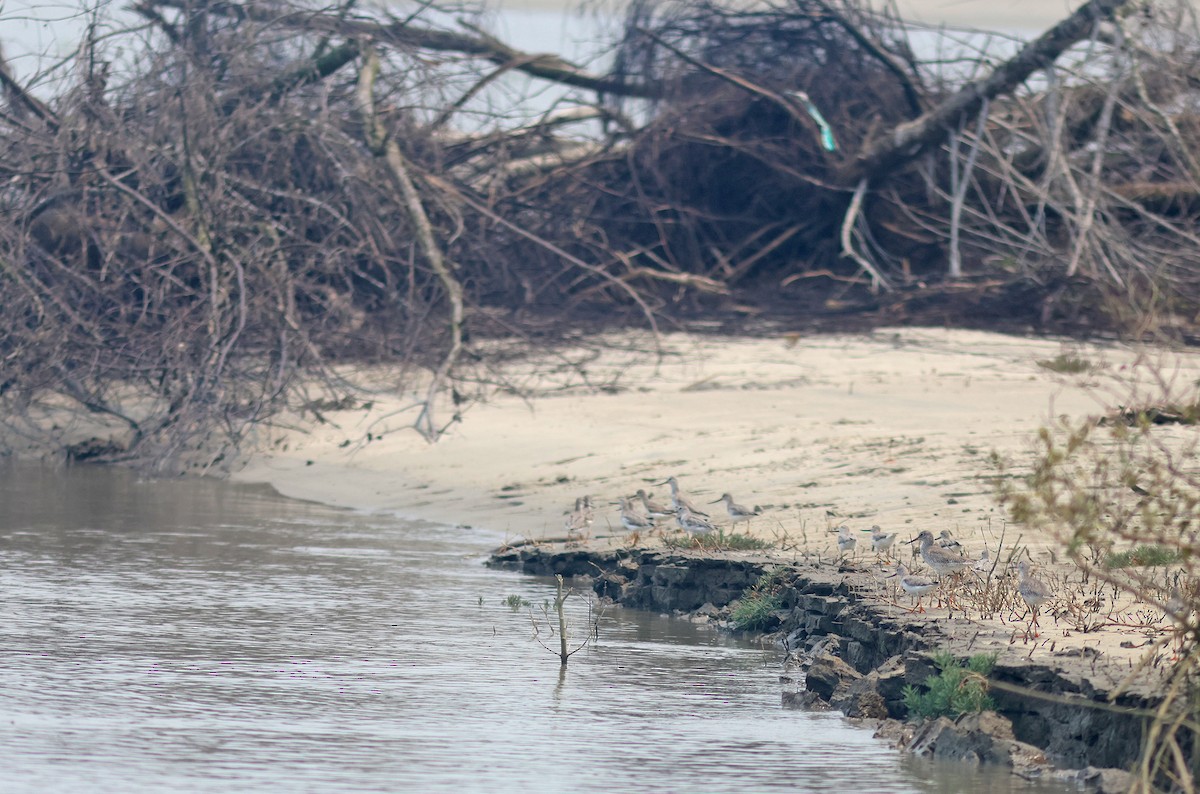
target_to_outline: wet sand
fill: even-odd
[[[628,542],[612,502],[641,488],[665,498],[664,478],[674,475],[697,502],[712,502],[728,491],[740,503],[764,508],[749,530],[778,546],[783,557],[801,553],[836,556],[834,527],[845,522],[865,547],[867,527],[877,524],[907,540],[922,530],[950,530],[971,555],[1020,538],[1038,565],[1053,572],[1056,543],[1007,521],[994,496],[992,452],[1004,457],[1020,474],[1032,461],[1035,433],[1043,426],[1100,415],[1148,390],[1149,372],[1157,368],[1182,384],[1200,376],[1200,355],[959,330],[895,328],[867,334],[755,339],[678,335],[664,337],[662,357],[654,356],[649,338],[621,337],[609,341],[640,352],[557,351],[512,364],[507,374],[523,393],[499,393],[472,408],[437,444],[429,444],[411,429],[411,395],[378,394],[371,407],[324,414],[324,425],[299,416],[291,429],[272,431],[236,480],[269,483],[288,496],[445,523],[498,529],[511,539],[563,538],[563,515],[578,496],[589,495],[599,507],[589,543],[599,546]],[[1131,632],[1116,626],[1082,635],[1057,626],[1043,634],[1059,643],[1099,646],[1125,660],[1141,652],[1119,646]],[[1091,367],[1087,373],[1064,376],[1038,364],[1062,356],[1082,359]],[[712,515],[723,520],[723,507],[715,504]]]

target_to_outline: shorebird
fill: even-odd
[[[682,507],[687,509],[690,513],[708,518],[708,514],[695,506],[680,490],[676,477],[672,476],[660,484],[669,485],[671,490],[671,503],[676,512]]]
[[[716,531],[716,528],[705,516],[697,514],[682,505],[676,512],[676,519],[681,528],[693,536],[702,535],[706,535]]]
[[[1042,580],[1031,573],[1027,562],[1023,560],[1018,563],[1019,582],[1018,587],[1018,593],[1030,608],[1032,617],[1030,627],[1038,625],[1038,614],[1040,607],[1054,596],[1053,590]]]
[[[886,533],[877,525],[870,527],[872,545],[872,549],[876,554],[885,553],[890,553],[890,550],[898,536],[898,533]]]
[[[841,553],[851,552],[856,546],[856,540],[848,534],[850,531],[848,526],[842,525],[837,530],[839,536],[837,542],[838,548]]]
[[[919,543],[921,557],[939,578],[948,574],[956,573],[973,564],[977,561],[956,554],[947,549],[934,545],[934,537],[928,530],[924,530],[914,539],[909,543]]]
[[[937,546],[960,554],[964,553],[962,545],[952,537],[950,530],[944,530],[940,533],[940,537],[937,541]]]
[[[594,522],[593,513],[589,497],[576,497],[574,510],[564,514],[564,527],[567,533],[568,539],[575,539]]]
[[[935,545],[933,536],[928,530],[924,530],[914,539],[908,543],[920,543],[919,548],[922,559],[933,571],[939,580],[948,575],[955,574],[976,563],[976,560],[959,555],[948,549]],[[952,605],[953,601],[952,596],[947,595],[947,604]]]
[[[1189,604],[1181,591],[1176,587],[1171,590],[1169,599],[1165,605],[1165,617],[1169,619],[1179,627],[1186,629],[1191,622],[1195,608]]]
[[[1174,659],[1178,659],[1179,655],[1186,645],[1189,637],[1197,632],[1196,615],[1196,605],[1189,602],[1185,594],[1176,587],[1171,590],[1169,598],[1164,606],[1165,610],[1165,618],[1172,622],[1172,644],[1174,648]]]
[[[750,519],[760,514],[760,509],[756,507],[752,510],[741,505],[734,503],[731,493],[724,493],[721,498],[709,504],[715,504],[723,501],[726,505],[726,509],[731,520],[731,524],[735,526],[739,522],[744,521],[748,523]]]
[[[907,594],[916,598],[916,602],[911,612],[919,611],[924,613],[924,609],[920,604],[921,597],[937,588],[937,582],[925,577],[912,575],[902,563],[897,563],[895,572],[885,578],[893,578],[898,577],[902,588]]]
[[[983,573],[989,572],[991,568],[991,562],[989,558],[989,552],[986,547],[982,552],[979,558],[972,567],[976,572]]]
[[[644,489],[639,489],[636,494],[641,502],[646,514],[653,518],[666,518],[674,516],[675,511],[670,507],[651,500]]]
[[[621,497],[618,501],[620,508],[620,513],[622,526],[629,532],[647,531],[653,529],[655,525],[651,518],[638,512],[632,508],[627,498]]]

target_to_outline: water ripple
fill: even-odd
[[[529,610],[512,611],[503,603],[510,594],[529,600],[535,613],[554,596],[549,584],[480,566],[491,536],[288,502],[267,492],[207,482],[146,483],[122,473],[90,469],[56,471],[0,468],[0,592],[4,593],[0,680],[6,718],[0,722],[0,758],[7,792],[318,791],[462,791],[703,792],[780,790],[909,792],[938,790],[954,779],[980,791],[992,786],[986,779],[912,765],[835,715],[785,712],[779,706],[775,656],[683,621],[616,609],[606,612],[598,643],[574,656],[567,670],[534,640]],[[577,627],[589,618],[585,603],[576,599],[571,618]]]

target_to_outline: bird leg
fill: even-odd
[[[954,599],[953,588],[948,592],[946,604],[948,609],[955,609],[959,607]],[[956,582],[961,582],[961,580],[957,574],[955,574],[950,577]]]
[[[1036,638],[1040,636],[1040,632],[1034,630],[1035,625],[1040,628],[1037,618],[1038,614],[1037,610],[1031,607],[1031,620],[1027,627],[1025,635],[1026,639]]]

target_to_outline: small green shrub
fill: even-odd
[[[782,585],[780,578],[782,570],[763,574],[758,581],[745,592],[732,612],[731,618],[738,628],[744,630],[753,630],[766,628],[773,620],[773,613],[781,607],[782,603],[781,591]]]
[[[1106,556],[1104,560],[1105,567],[1111,569],[1118,569],[1130,567],[1159,566],[1175,563],[1180,559],[1180,551],[1166,546],[1143,544],[1129,550],[1112,553]]]
[[[511,594],[504,599],[502,603],[510,608],[514,613],[530,605],[530,602],[520,596],[515,594]]]
[[[1097,416],[1062,419],[1038,431],[1038,448],[1030,468],[1010,469],[996,455],[998,497],[1015,522],[1053,539],[1086,577],[1113,589],[1115,602],[1121,593],[1135,606],[1125,609],[1109,608],[1105,621],[1129,616],[1138,622],[1138,604],[1163,602],[1166,590],[1174,588],[1185,594],[1196,594],[1200,576],[1200,559],[1194,539],[1200,520],[1200,475],[1195,467],[1200,440],[1195,433],[1181,433],[1164,425],[1193,424],[1200,420],[1200,382],[1185,383],[1161,358],[1153,357],[1123,370],[1113,383],[1126,386],[1130,403]],[[1200,634],[1190,622],[1175,633],[1175,647],[1160,690],[1163,699],[1141,737],[1141,756],[1134,768],[1138,791],[1156,790],[1158,781],[1196,780],[1196,753],[1178,750],[1191,744],[1194,731],[1175,715],[1195,712],[1200,661]],[[1146,654],[1158,654],[1163,646],[1155,643]]]
[[[1092,363],[1080,357],[1064,354],[1060,354],[1053,359],[1041,360],[1036,362],[1039,367],[1060,374],[1080,374],[1090,372],[1095,368]]]
[[[995,704],[987,693],[988,689],[986,676],[990,674],[997,658],[995,654],[981,654],[970,657],[965,665],[959,663],[949,652],[939,652],[933,656],[934,663],[940,670],[939,674],[929,676],[921,689],[908,684],[903,691],[904,702],[911,718],[932,718],[943,716],[955,718],[963,714],[993,709]]]

